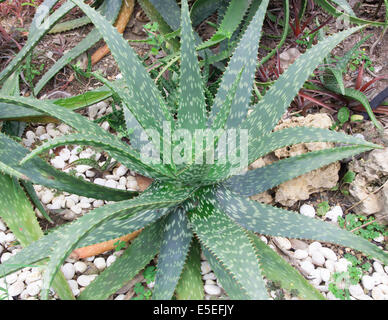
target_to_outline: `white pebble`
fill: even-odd
[[[385,273],[384,270],[383,266],[378,261],[374,261],[373,263],[373,267],[376,272],[383,274]]]
[[[323,266],[325,262],[325,258],[324,257],[321,253],[320,251],[314,251],[312,254],[312,263],[318,266]]]
[[[216,277],[214,273],[213,272],[209,272],[211,273],[206,274],[203,276],[203,280],[216,280]]]
[[[15,283],[18,279],[18,275],[17,273],[13,273],[5,277],[5,280],[7,284],[11,284]]]
[[[117,257],[113,255],[111,255],[107,258],[106,262],[106,266],[109,267],[116,261]]]
[[[80,294],[80,292],[77,281],[75,280],[68,280],[68,283],[75,297],[76,296]]]
[[[75,268],[73,264],[71,263],[67,263],[61,267],[61,269],[66,279],[69,280],[73,278],[75,274]]]
[[[81,204],[77,204],[75,205],[70,208],[71,210],[72,211],[77,214],[81,214],[82,210],[81,206],[79,205]]]
[[[321,243],[317,242],[314,242],[310,244],[308,249],[310,257],[312,254],[312,253],[318,250],[320,250],[321,246],[322,247]]]
[[[201,264],[201,274],[203,275],[211,272],[211,268],[208,262],[206,261],[202,261]]]
[[[320,250],[320,251],[327,260],[337,261],[337,257],[335,253],[332,249],[324,247],[323,246]]]
[[[302,260],[308,257],[308,252],[305,250],[298,249],[294,252],[294,256],[292,256],[296,259]]]
[[[114,170],[114,174],[120,177],[125,175],[126,174],[128,170],[125,166],[121,165],[116,169]]]
[[[117,188],[117,182],[114,180],[110,179],[106,181],[105,186],[108,187],[113,188]]]
[[[341,207],[340,206],[336,206],[326,213],[325,217],[334,222],[336,222],[338,221],[338,217],[342,217],[343,213],[343,211]]]
[[[74,266],[76,272],[81,273],[85,272],[87,268],[87,266],[84,262],[80,261],[79,261],[75,263]]]
[[[364,296],[365,294],[362,288],[359,284],[355,284],[357,285],[350,285],[349,288],[349,292],[353,297],[358,299],[360,297]]]
[[[302,261],[300,264],[301,269],[307,273],[309,275],[313,272],[315,268],[314,269],[314,265],[310,262],[305,260],[306,261]]]
[[[385,296],[382,290],[378,287],[374,287],[372,290],[371,294],[373,299],[376,300],[385,300]]]
[[[96,178],[94,181],[94,183],[100,185],[104,186],[106,182],[106,180],[101,178]]]
[[[71,154],[69,149],[65,148],[63,149],[59,152],[59,156],[65,161],[68,161],[70,158]]]
[[[322,281],[327,282],[330,280],[331,274],[330,270],[325,268],[320,268],[320,273]]]
[[[93,203],[93,207],[97,208],[102,206],[104,205],[104,201],[102,200],[95,200]]]
[[[17,296],[22,293],[25,288],[24,282],[18,281],[8,287],[8,292],[9,296],[13,296],[11,297]]]
[[[26,289],[26,293],[27,292],[29,296],[35,296],[39,294],[41,288],[40,287],[37,282],[32,282],[34,283],[29,284]]]
[[[85,287],[89,285],[91,283],[92,279],[87,275],[82,275],[77,278],[77,282],[81,287]]]
[[[0,231],[6,231],[7,229],[7,228],[4,223],[0,220]]]
[[[51,190],[46,190],[43,195],[41,199],[42,203],[47,204],[51,202],[54,197],[54,195]]]
[[[205,284],[204,287],[205,292],[210,295],[214,295],[217,296],[221,294],[221,288],[220,288],[217,286],[213,284]]]
[[[94,260],[94,264],[100,271],[106,268],[106,263],[104,258],[100,257],[99,257]]]
[[[362,278],[362,284],[365,289],[369,291],[370,289],[371,291],[374,286],[375,286],[375,282],[373,278],[372,277],[368,275],[364,275]]]
[[[274,237],[274,238],[277,242],[279,246],[285,250],[290,250],[292,246],[290,241],[286,238],[280,237]]]
[[[306,204],[303,204],[300,208],[300,213],[305,216],[310,217],[314,217],[316,213],[314,207],[310,205]]]

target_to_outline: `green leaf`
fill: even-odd
[[[256,66],[259,43],[261,35],[261,30],[266,12],[268,0],[264,0],[261,4],[248,28],[242,37],[227,67],[216,95],[212,109],[212,121],[218,123],[217,117],[222,116],[222,108],[228,96],[229,92],[232,88],[239,72],[242,70],[241,80],[236,91],[236,97],[233,101],[226,125],[227,129],[237,127],[246,116],[251,97],[255,72],[255,68],[246,66]]]
[[[340,123],[343,124],[349,121],[350,116],[350,112],[348,108],[347,107],[343,107],[339,109],[337,116]]]
[[[374,125],[380,130],[383,130],[383,128],[379,121],[376,118],[368,100],[366,96],[361,92],[357,90],[350,88],[346,88],[345,91],[345,96],[356,100],[361,103],[364,107]]]
[[[195,41],[190,19],[187,0],[183,0],[182,4],[181,23],[181,58],[180,81],[180,93],[178,115],[177,114],[178,121],[176,127],[178,129],[186,129],[193,131],[196,129],[203,129],[206,125],[206,108],[203,84],[200,72],[195,46]]]
[[[80,0],[72,0],[91,20],[100,32],[111,51],[119,67],[131,95],[131,101],[127,101],[128,105],[132,107],[133,114],[136,115],[143,128],[154,129],[162,135],[163,121],[173,121],[161,94],[134,51],[118,32],[108,21],[92,8],[85,4]]]
[[[183,269],[189,250],[191,241],[193,236],[192,232],[188,227],[188,221],[186,211],[181,208],[177,208],[167,216],[164,228],[157,268],[153,297],[154,300],[171,300]]]
[[[325,299],[319,291],[315,288],[295,269],[272,249],[262,241],[254,233],[250,232],[249,236],[254,244],[255,250],[262,267],[262,272],[265,277],[275,282],[280,282],[281,287],[288,290],[288,291],[297,290],[299,298],[309,300],[323,300]]]
[[[211,252],[205,248],[207,247],[202,247],[202,251],[209,263],[218,280],[221,284],[223,288],[227,293],[229,298],[235,300],[249,300],[250,296],[234,278],[233,276],[223,265]]]
[[[368,25],[377,26],[385,26],[388,24],[387,23],[376,21],[371,21],[363,19],[361,19],[352,15],[349,15],[343,12],[342,12],[336,8],[326,0],[316,0],[316,3],[320,6],[327,12],[331,15],[336,18],[340,17],[352,23],[363,25],[368,24]]]
[[[209,250],[235,279],[247,293],[251,299],[268,299],[268,295],[261,273],[258,260],[255,255],[254,249],[247,235],[242,228],[229,219],[226,215],[214,207],[212,203],[203,196],[199,199],[200,203],[197,208],[192,211],[189,217],[193,231],[197,235],[202,246]]]
[[[180,279],[176,288],[176,295],[177,299],[182,300],[204,300],[204,291],[202,278],[201,273],[200,247],[198,241],[194,238],[189,252],[188,257],[184,266]]]
[[[216,11],[219,7],[223,0],[198,0],[196,1],[195,1],[191,8],[190,14],[192,22],[193,27],[196,27],[202,22]]]
[[[43,277],[42,294],[42,299],[47,299],[50,286],[53,278],[59,269],[64,260],[68,256],[81,240],[93,230],[105,222],[116,217],[130,214],[133,221],[138,229],[142,228],[156,220],[156,217],[150,217],[145,214],[150,210],[170,207],[186,200],[192,191],[191,189],[179,189],[171,185],[166,184],[155,187],[148,191],[133,199],[117,203],[115,203],[116,207],[112,205],[108,211],[103,207],[96,209],[81,217],[71,224],[69,226],[65,232],[61,234],[60,238],[52,249],[52,253]]]
[[[251,231],[270,236],[278,236],[290,238],[307,239],[332,243],[351,248],[360,251],[377,259],[384,263],[388,263],[388,255],[382,249],[366,240],[329,223],[313,218],[307,217],[296,213],[260,203],[255,201],[248,200],[237,195],[222,187],[215,191],[217,200],[216,206],[238,224]]]
[[[0,174],[0,182],[1,186],[0,195],[0,202],[2,205],[0,216],[4,221],[23,247],[27,246],[44,235],[36,218],[35,213],[31,205],[19,183],[16,179],[2,174]],[[75,299],[67,282],[62,273],[59,273],[54,280],[54,288],[62,299]],[[0,277],[6,274],[0,271]]]
[[[354,181],[356,174],[355,172],[349,170],[344,176],[342,180],[343,183],[352,183]]]
[[[155,256],[159,250],[160,247],[162,230],[164,223],[160,220],[155,222],[143,230],[140,234],[114,263],[107,269],[103,272],[82,292],[78,298],[80,300],[104,300],[114,293],[140,272]]]
[[[165,170],[162,165],[157,165],[149,166],[142,163],[139,154],[133,150],[127,145],[112,139],[108,139],[100,134],[89,134],[83,133],[81,134],[70,134],[58,137],[47,142],[34,149],[34,150],[21,160],[20,164],[23,165],[41,153],[59,146],[68,145],[86,145],[101,148],[125,166],[146,176],[150,176],[162,178],[166,175]]]
[[[250,196],[258,194],[277,186],[282,183],[297,177],[303,174],[342,159],[370,150],[370,147],[358,146],[353,146],[349,147],[341,147],[311,152],[293,157],[284,159],[263,167],[252,170],[242,175],[236,175],[225,181],[224,185],[228,187],[231,190],[243,196]]]
[[[51,188],[72,193],[76,193],[87,197],[113,201],[117,201],[130,198],[138,194],[137,192],[132,192],[104,187],[67,174],[61,171],[55,169],[40,158],[31,159],[28,164],[22,166],[18,163],[30,152],[12,139],[4,134],[0,133],[0,169],[8,174],[22,179],[31,181],[33,183],[42,185]]]
[[[268,134],[274,127],[299,91],[304,83],[319,64],[330,52],[337,44],[356,31],[360,30],[360,26],[333,35],[321,41],[303,54],[283,73],[254,108],[250,115],[241,125],[241,129],[247,129],[249,133],[249,150],[253,144],[254,146],[255,140],[260,139],[263,134]]]
[[[348,14],[352,16],[356,16],[354,12],[349,4],[346,0],[331,0],[335,3]]]

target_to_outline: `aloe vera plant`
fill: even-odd
[[[54,117],[72,127],[75,132],[49,141],[29,153],[6,135],[0,134],[0,169],[7,174],[61,190],[96,198],[104,198],[115,202],[93,210],[73,222],[60,227],[29,245],[0,266],[0,275],[7,275],[19,269],[19,265],[46,261],[41,297],[47,300],[52,282],[64,260],[74,249],[109,240],[142,229],[140,234],[114,263],[97,277],[80,295],[78,299],[106,299],[140,271],[159,253],[153,299],[203,299],[204,294],[200,271],[200,251],[204,254],[229,297],[233,299],[269,299],[264,278],[278,282],[287,290],[294,290],[303,299],[323,299],[322,295],[300,274],[259,238],[256,234],[318,240],[353,248],[388,264],[388,254],[368,241],[333,225],[289,211],[252,201],[249,197],[332,162],[380,147],[372,143],[332,131],[314,128],[292,128],[271,132],[309,76],[329,52],[341,41],[360,28],[353,28],[326,38],[310,49],[283,73],[257,105],[250,105],[261,30],[269,0],[262,0],[229,62],[212,106],[206,105],[203,80],[201,76],[187,1],[183,0],[181,9],[180,94],[178,110],[173,113],[140,61],[128,44],[102,16],[80,0],[71,0],[84,11],[105,39],[123,75],[124,87],[100,78],[121,99],[127,123],[133,133],[129,145],[78,114],[49,102],[27,98],[1,95],[0,102],[31,109]],[[70,144],[86,145],[102,148],[112,157],[132,170],[153,179],[151,186],[141,194],[106,188],[80,180],[53,169],[36,155],[57,146]],[[281,160],[265,167],[241,173],[245,165],[272,151],[289,145],[319,141],[342,143],[336,147]],[[241,161],[224,160],[225,150],[222,143],[229,139],[229,133],[235,133],[238,142],[227,144],[228,152]],[[196,134],[199,130],[215,133],[212,140]],[[205,141],[207,146],[192,153],[186,151]],[[194,135],[194,140],[184,140],[188,135]],[[203,163],[203,156],[210,160]]]

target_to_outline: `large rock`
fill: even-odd
[[[286,206],[291,206],[300,200],[307,200],[311,194],[329,189],[335,186],[339,179],[338,173],[341,165],[337,162],[305,174],[299,177],[282,184],[275,189],[275,201]],[[280,149],[269,155],[254,162],[248,169],[258,168],[284,158],[295,156],[305,153],[330,148],[334,146],[332,143],[304,143]],[[326,114],[315,114],[304,117],[294,117],[282,121],[274,130],[276,131],[288,128],[301,126],[323,128],[327,129],[331,127],[332,121],[330,117]],[[270,203],[271,195],[268,192],[252,197],[252,199],[267,203]]]
[[[351,170],[357,173],[356,177],[349,189],[350,194],[354,197],[355,201],[360,203],[357,207],[357,211],[362,214],[367,215],[373,214],[384,222],[388,224],[388,186],[386,183],[383,188],[376,193],[377,189],[388,179],[388,146],[383,149],[378,149],[374,150],[359,160],[353,161],[350,165]],[[383,134],[382,141],[385,142],[388,140],[388,129],[386,129]]]

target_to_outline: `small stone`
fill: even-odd
[[[357,285],[350,285],[349,288],[349,292],[354,298],[358,299],[360,297],[364,296],[365,294],[362,288],[359,284],[355,284]]]
[[[15,283],[18,279],[18,275],[17,273],[13,273],[5,277],[5,280],[7,284],[11,284]]]
[[[20,281],[16,281],[16,282],[9,286],[8,289],[8,295],[13,297],[16,296],[17,296],[22,293],[25,288],[25,287],[24,283]]]
[[[27,292],[29,296],[35,296],[39,294],[41,288],[40,287],[37,282],[32,282],[34,283],[29,284],[26,289]]]
[[[322,281],[327,282],[330,280],[331,274],[330,270],[325,268],[320,268],[320,273]]]
[[[66,164],[64,160],[61,157],[57,156],[50,161],[53,166],[58,169],[62,169],[64,168]]]
[[[221,288],[213,284],[205,284],[204,287],[205,292],[210,295],[217,296],[221,294]]]
[[[373,239],[374,241],[380,243],[384,242],[384,236],[382,235],[380,236],[379,236]]]
[[[81,206],[79,205],[81,204],[77,204],[75,205],[70,208],[71,210],[72,211],[76,214],[81,214],[82,210]]]
[[[89,178],[90,178],[94,177],[96,173],[95,172],[91,170],[87,170],[85,173],[85,176]]]
[[[121,165],[116,169],[114,170],[114,174],[120,177],[125,175],[127,173],[128,169],[122,165]]]
[[[294,256],[292,256],[296,259],[302,260],[308,257],[308,252],[305,250],[298,249],[294,252]]]
[[[91,167],[87,165],[77,165],[76,167],[76,171],[79,173],[84,173],[88,170],[92,168],[93,167]]]
[[[306,261],[302,261],[300,264],[301,269],[307,273],[309,275],[315,270],[314,266],[311,262],[304,260]]]
[[[201,278],[204,278],[202,279],[206,281],[209,280],[216,280],[216,277],[214,273],[213,272],[209,272],[211,273],[206,274]]]
[[[7,228],[4,223],[0,220],[0,231],[6,231],[7,229]]]
[[[64,210],[63,215],[63,219],[68,220],[66,221],[71,221],[75,219],[76,217],[75,213],[73,211],[69,210]]]
[[[75,274],[75,268],[73,264],[71,263],[65,263],[61,268],[62,271],[66,279],[69,280],[73,278]]]
[[[211,268],[208,262],[206,261],[202,261],[201,264],[201,273],[202,275],[207,274],[211,272]]]
[[[338,217],[342,217],[343,213],[343,211],[341,207],[340,206],[336,206],[326,213],[325,217],[334,222],[336,222],[338,221]]]
[[[10,252],[6,252],[2,254],[0,260],[1,263],[3,263],[9,259],[12,255]]]
[[[293,247],[296,251],[298,249],[303,250],[307,250],[308,252],[308,249],[309,245],[305,242],[298,239],[290,239],[291,245],[292,243],[292,249]]]
[[[43,195],[41,199],[41,200],[43,204],[47,204],[51,202],[54,197],[54,195],[50,190],[46,190]]]
[[[310,257],[311,256],[313,252],[320,250],[322,246],[321,243],[317,242],[314,242],[310,244],[308,249],[309,253]]]
[[[16,238],[14,234],[12,233],[8,233],[7,235],[6,233],[5,239],[7,243],[11,243],[16,240]]]
[[[35,134],[38,136],[40,136],[46,133],[46,130],[44,126],[38,126],[35,131]]]
[[[105,186],[106,180],[101,178],[96,178],[94,181],[94,183],[100,185]]]
[[[312,258],[312,263],[315,265],[319,266],[323,266],[325,262],[325,258],[324,257],[320,251],[314,251],[311,256]]]
[[[335,262],[332,260],[326,260],[325,265],[325,266],[329,271],[333,273],[335,270]]]
[[[351,262],[350,262],[344,258],[342,258],[337,261],[339,262],[335,262],[334,267],[336,272],[346,272],[348,268],[349,265],[351,265]]]
[[[77,281],[75,280],[68,280],[68,283],[75,297],[76,296],[80,294],[80,292]]]
[[[117,188],[117,184],[118,185],[116,181],[114,180],[110,179],[106,181],[105,186],[108,187],[113,188]]]
[[[26,276],[26,281],[25,279],[26,284],[29,284],[33,282],[37,281],[41,279],[41,272],[39,271],[34,271],[32,272]]]
[[[291,247],[291,243],[287,238],[279,237],[274,237],[274,239],[280,247],[284,249],[285,250],[290,250],[292,246]]]
[[[104,201],[102,200],[95,200],[93,203],[93,207],[97,208],[102,206],[104,205]]]
[[[310,280],[310,284],[311,282],[314,286],[318,286],[322,281],[320,273],[320,270],[316,269],[312,271],[309,276]]]
[[[107,258],[106,262],[106,266],[109,267],[116,261],[117,257],[113,255],[111,255]]]
[[[332,249],[324,247],[323,246],[320,250],[320,251],[327,260],[337,261],[337,257],[335,253]]]
[[[90,284],[92,280],[89,275],[82,275],[77,278],[77,282],[81,287],[85,287],[89,285]]]
[[[372,291],[371,294],[373,299],[376,300],[385,300],[385,296],[382,290],[378,287],[374,287],[373,289],[372,287]]]
[[[384,270],[383,266],[378,261],[374,261],[373,263],[373,267],[376,272],[383,274],[385,273]]]
[[[100,257],[99,257],[94,260],[94,264],[100,271],[105,269],[106,267],[106,263],[104,258]]]
[[[300,208],[300,213],[305,216],[310,217],[314,217],[316,213],[316,212],[313,206],[307,204],[303,204]]]
[[[388,295],[388,285],[382,284],[381,284],[376,287],[380,288],[385,295]]]
[[[74,266],[76,272],[81,273],[85,272],[87,268],[87,266],[84,262],[80,261],[79,261],[75,263]]]
[[[124,300],[125,299],[125,295],[123,294],[118,295],[115,299],[114,297],[114,300]]]
[[[373,278],[372,277],[368,275],[364,275],[362,278],[362,283],[364,288],[369,291],[370,289],[371,291],[374,286],[375,286],[375,282]]]

